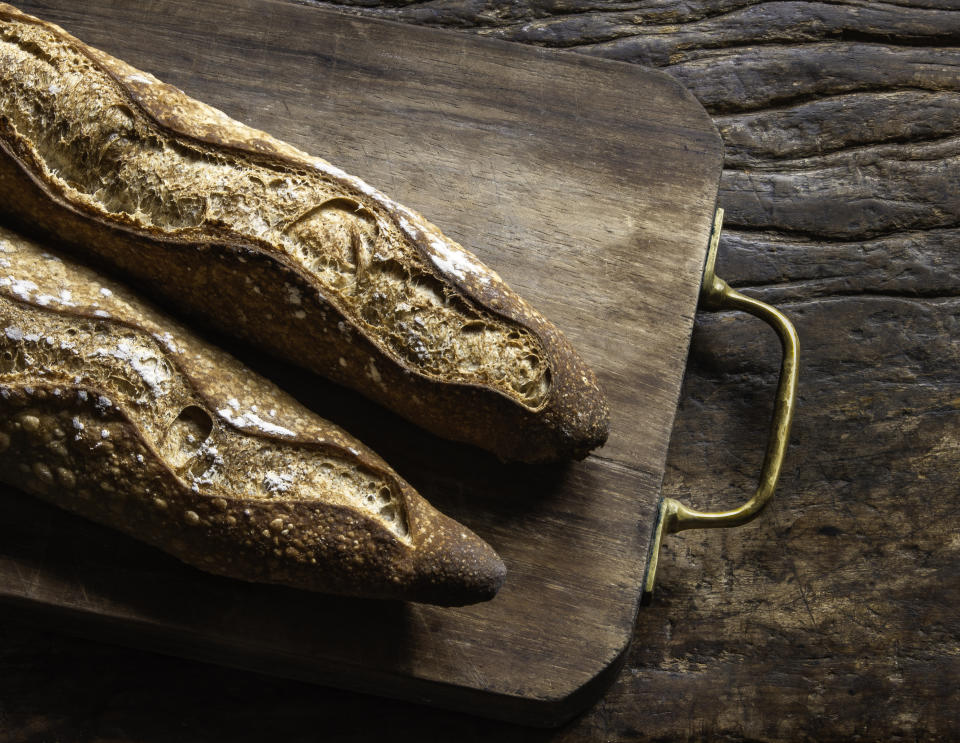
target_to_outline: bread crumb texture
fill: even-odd
[[[402,367],[434,380],[492,388],[530,411],[546,406],[551,393],[551,373],[543,346],[531,330],[470,300],[457,286],[508,291],[497,275],[418,216],[333,166],[229,119],[225,115],[114,59],[66,39],[43,24],[5,19],[0,34],[0,114],[31,153],[47,184],[69,201],[112,221],[166,236],[201,240],[213,233],[229,233],[297,268],[328,303]],[[203,142],[204,133],[216,132],[218,141],[243,145],[245,152]],[[303,300],[297,290],[289,294],[290,311],[295,313]],[[185,122],[196,137],[179,136]],[[376,367],[367,374],[376,385]]]
[[[278,413],[290,405],[275,399],[248,402],[259,390],[238,385],[238,397],[197,393],[197,381],[185,375],[176,349],[187,344],[143,328],[130,303],[110,289],[107,297],[97,281],[78,282],[67,263],[0,228],[0,385],[0,395],[8,400],[14,384],[23,396],[28,388],[53,388],[52,396],[76,395],[83,409],[67,426],[44,415],[28,413],[0,422],[8,438],[22,434],[41,438],[61,455],[79,441],[80,455],[117,440],[106,426],[97,425],[97,414],[118,405],[186,487],[206,493],[227,492],[246,499],[279,501],[316,499],[360,510],[400,539],[409,538],[402,500],[388,479],[356,462],[357,443],[340,431],[322,446],[304,445],[302,435],[303,421],[286,422]],[[226,366],[223,356],[216,361],[218,369],[230,369],[220,387],[242,380],[243,371],[236,362]],[[71,469],[83,468],[79,461],[62,463]]]

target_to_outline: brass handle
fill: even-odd
[[[706,310],[715,311],[732,309],[745,311],[766,322],[777,332],[784,350],[770,435],[756,493],[749,500],[736,509],[722,512],[701,512],[688,507],[673,498],[663,498],[660,504],[650,551],[644,585],[644,600],[648,602],[652,595],[661,543],[664,535],[694,528],[735,527],[751,521],[762,511],[772,497],[778,481],[787,447],[796,403],[799,343],[796,331],[789,319],[776,308],[737,292],[715,274],[715,265],[723,214],[723,209],[717,209],[706,262],[700,296],[700,307]]]

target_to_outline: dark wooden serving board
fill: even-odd
[[[509,568],[508,582],[488,604],[454,609],[333,598],[212,578],[140,544],[6,489],[0,489],[0,599],[25,615],[53,623],[59,628],[182,655],[533,724],[557,724],[590,704],[613,678],[631,637],[718,189],[723,150],[712,123],[693,97],[666,75],[623,64],[442,32],[364,20],[273,0],[156,0],[149,2],[55,0],[17,4],[242,120],[326,158],[424,214],[489,264],[562,328],[598,372],[612,407],[610,443],[585,461],[557,467],[504,466],[482,453],[436,439],[345,391],[240,349],[233,349],[315,409],[364,439],[438,507],[470,526],[497,548]]]

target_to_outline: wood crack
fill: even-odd
[[[873,288],[869,289],[831,290],[810,295],[808,300],[833,298],[855,298],[859,299],[882,298],[894,298],[912,300],[948,300],[960,298],[960,290],[947,292],[935,290],[925,291],[921,289],[913,290],[902,290],[896,289],[886,290]],[[782,290],[794,290],[801,288],[815,287],[817,281],[794,281],[742,284],[731,281],[731,286],[746,293],[755,292],[763,294],[765,290],[773,289]],[[796,299],[792,304],[799,304],[806,300]],[[777,301],[778,306],[783,303]]]
[[[831,168],[847,166],[859,155],[873,155],[875,160],[869,164],[888,163],[922,163],[938,161],[946,162],[960,156],[960,134],[927,139],[898,137],[882,142],[848,145],[820,153],[793,158],[783,157],[738,156],[728,154],[725,160],[724,171],[731,173],[808,173]],[[930,153],[924,151],[940,147],[945,148],[953,146],[956,150],[943,153]]]
[[[872,87],[806,94],[789,101],[785,99],[755,108],[714,114],[712,118],[720,126],[754,120],[760,117],[778,114],[792,114],[804,107],[825,107],[833,103],[846,103],[859,97],[873,96],[878,97],[912,93],[940,102],[947,96],[960,91],[960,80],[958,80],[958,91],[912,86]]]
[[[783,227],[774,227],[770,224],[760,225],[752,225],[736,221],[729,217],[725,225],[738,232],[748,234],[773,234],[792,239],[799,239],[829,245],[850,244],[858,235],[834,235]],[[898,236],[913,234],[925,231],[916,229],[889,229],[891,230],[862,233],[863,238],[871,240],[878,240]],[[937,225],[936,230],[950,230],[960,228],[960,222]]]

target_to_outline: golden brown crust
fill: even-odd
[[[173,306],[357,390],[440,435],[487,448],[503,458],[535,461],[582,456],[606,440],[608,410],[594,375],[561,334],[486,267],[417,214],[325,162],[242,124],[104,53],[87,47],[58,28],[0,4],[0,59],[7,70],[0,101],[0,207],[36,231],[42,231],[123,270]],[[47,131],[60,128],[67,133],[55,141],[45,139]]]
[[[324,421],[223,352],[210,347],[123,288],[0,227],[0,478],[69,510],[121,530],[205,570],[237,578],[349,595],[460,605],[493,597],[504,577],[504,566],[492,549],[470,531],[436,511],[367,447],[334,425]]]

